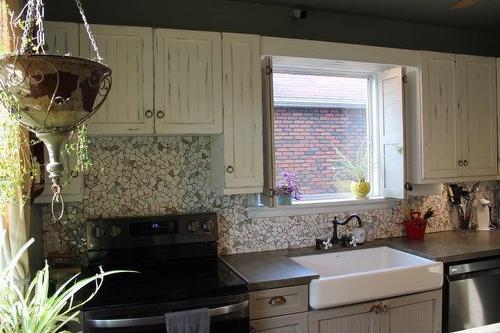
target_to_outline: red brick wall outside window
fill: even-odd
[[[346,188],[334,183],[332,167],[334,161],[339,158],[336,153],[335,146],[347,157],[353,158],[359,146],[367,141],[367,113],[365,108],[329,108],[307,107],[275,107],[275,135],[276,179],[280,181],[283,170],[295,173],[301,184],[302,195],[347,192]]]

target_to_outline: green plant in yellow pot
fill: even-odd
[[[351,193],[358,199],[367,199],[371,188],[369,181],[367,181],[369,174],[368,175],[369,169],[368,168],[369,164],[368,153],[366,147],[366,143],[359,144],[359,146],[355,154],[351,156],[347,156],[347,154],[343,154],[337,147],[334,147],[339,158],[335,161],[333,167],[334,176],[333,178],[335,182],[340,182],[351,181],[350,186]]]

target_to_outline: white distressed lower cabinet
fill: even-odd
[[[441,333],[441,328],[442,294],[441,290],[433,291],[358,304],[323,310],[309,311],[309,333],[420,333]]]
[[[250,292],[250,321],[251,333],[408,333],[441,333],[442,325],[442,290],[436,290],[386,299],[373,301],[321,310],[312,310],[308,312],[308,285],[295,286]]]
[[[287,287],[270,289],[250,292],[250,324],[252,333],[262,332],[271,333],[307,333],[308,329],[308,285],[301,285]]]

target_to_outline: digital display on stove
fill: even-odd
[[[172,220],[167,221],[163,221],[143,222],[134,223],[130,225],[130,232],[131,236],[161,235],[176,234],[178,233],[178,221]]]

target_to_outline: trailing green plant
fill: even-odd
[[[70,154],[74,153],[76,156],[76,163],[72,173],[77,173],[81,171],[86,171],[90,169],[94,164],[92,156],[90,150],[90,140],[87,129],[86,124],[81,124],[76,130],[73,135],[77,135],[74,143],[68,144],[66,146],[66,151]]]
[[[23,255],[34,240],[28,241],[14,256],[9,257],[5,242],[5,231],[0,236],[0,333],[59,333],[68,332],[64,327],[71,322],[78,322],[79,308],[94,297],[102,285],[105,276],[118,273],[132,273],[132,271],[112,271],[106,272],[102,271],[91,277],[83,279],[78,279],[78,274],[69,279],[51,295],[49,291],[49,267],[46,263],[44,268],[36,273],[31,282],[27,286],[17,277],[16,270]],[[96,284],[93,290],[81,303],[75,304],[75,295],[83,288],[90,284]]]
[[[8,204],[19,202],[23,204],[30,198],[30,182],[40,171],[33,163],[32,157],[29,148],[29,144],[27,136],[23,134],[21,127],[15,116],[7,112],[0,107],[0,211],[4,210]],[[19,188],[24,190],[22,195],[19,197]],[[4,95],[0,91],[0,100]]]
[[[335,161],[332,167],[334,173],[333,177],[334,181],[342,181],[349,180],[353,181],[364,182],[368,179],[369,165],[369,161],[366,143],[363,143],[358,146],[355,157],[353,158],[349,158],[345,155],[336,147],[335,148],[336,152],[340,159]]]

